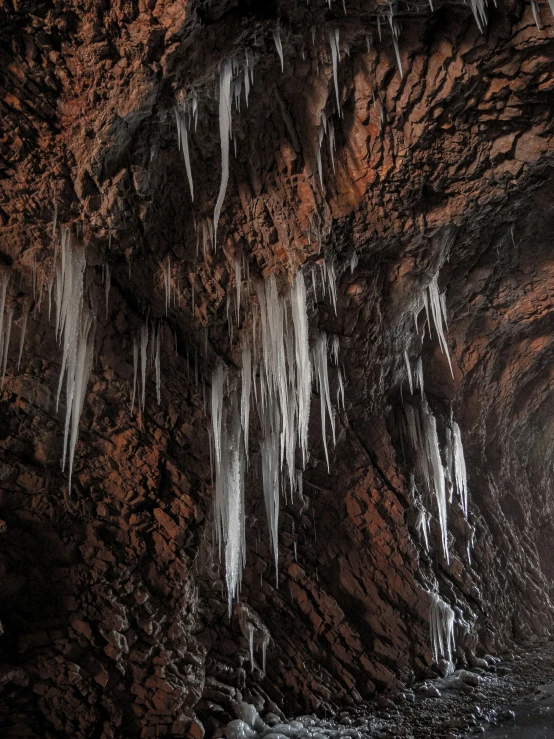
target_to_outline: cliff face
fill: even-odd
[[[272,701],[287,712],[350,705],[387,688],[433,674],[429,634],[430,591],[454,609],[457,661],[549,634],[553,625],[553,313],[553,20],[547,5],[538,3],[539,31],[530,5],[512,2],[490,8],[483,34],[465,5],[450,2],[434,7],[347,3],[243,2],[36,3],[5,0],[0,6],[0,257],[8,283],[5,315],[14,317],[1,400],[0,589],[0,721],[2,736],[141,737],[199,735],[198,716],[210,730],[227,720],[235,687],[251,702]],[[246,495],[246,563],[240,601],[229,619],[225,584],[214,539],[208,426],[211,371],[220,359],[238,373],[241,337],[251,329],[254,281],[275,274],[282,292],[300,268],[317,279],[309,293],[311,330],[339,337],[339,365],[329,367],[333,404],[343,375],[346,407],[336,412],[336,441],[327,471],[317,397],[313,398],[303,493],[281,500],[278,586],[265,518],[258,450],[259,424],[253,421]],[[63,350],[56,340],[54,275],[62,225],[76,248],[85,246],[87,299],[95,312],[93,365],[83,407],[71,485],[60,468],[66,399],[55,405]],[[442,454],[453,420],[460,425],[469,479],[469,518],[455,495],[448,509],[449,562],[444,555],[435,499],[424,491],[407,422],[406,405],[420,412],[423,393],[408,383],[405,352],[414,370],[421,355],[425,398],[436,420]],[[230,174],[214,246],[212,221],[223,166],[218,118],[220,68],[232,57],[251,83],[247,107],[243,78],[240,111],[233,108]],[[145,406],[131,411],[134,346],[146,321],[160,339],[161,399],[157,401],[154,369],[148,352]],[[420,301],[436,274],[446,300],[452,373]],[[177,139],[174,107],[185,105],[194,201]],[[237,260],[248,273],[239,323],[234,319]],[[337,275],[336,311],[322,281],[322,263]],[[428,552],[418,517],[422,504],[431,514]],[[400,76],[391,31],[399,23]],[[18,369],[19,338],[29,312],[21,365]],[[336,77],[331,52],[339,29]],[[262,645],[269,635],[266,670],[262,670]],[[250,663],[249,628],[254,636],[254,666]]]

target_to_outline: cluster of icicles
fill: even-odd
[[[335,442],[335,419],[331,398],[328,371],[328,352],[338,361],[338,341],[329,342],[326,333],[316,334],[310,350],[307,304],[307,292],[303,272],[299,270],[290,289],[280,296],[274,275],[255,285],[257,305],[253,310],[251,331],[242,333],[240,383],[230,376],[227,368],[220,363],[213,372],[211,398],[211,426],[215,475],[215,531],[224,563],[230,609],[234,598],[238,598],[242,573],[245,561],[245,526],[244,498],[246,473],[249,462],[249,431],[251,406],[255,407],[259,420],[261,437],[259,442],[264,500],[276,572],[278,568],[278,523],[280,496],[302,494],[302,473],[308,460],[308,432],[313,378],[320,396],[322,437],[326,460],[329,468],[326,423],[328,417],[333,443]],[[337,403],[344,405],[344,391],[340,369]]]
[[[85,293],[84,278],[86,264],[84,248],[72,246],[70,229],[65,227],[61,231],[61,239],[55,243],[54,266],[49,280],[46,284],[48,299],[48,319],[50,320],[52,309],[52,295],[54,291],[55,311],[55,336],[62,349],[62,360],[56,395],[56,412],[59,407],[62,388],[65,380],[66,407],[64,430],[62,468],[68,467],[69,480],[71,479],[75,449],[79,432],[79,421],[84,402],[93,359],[95,314]],[[9,284],[9,273],[5,272],[0,276],[0,356],[2,360],[2,384],[3,388],[10,342],[12,322],[14,310],[10,303],[6,304]],[[29,301],[25,300],[22,307],[19,350],[17,364],[18,371],[23,353],[29,313]],[[44,293],[44,282],[38,283],[36,269],[33,267],[33,292],[35,303],[35,312],[40,311]],[[56,219],[52,230],[56,232]],[[110,289],[106,286],[106,299]]]
[[[452,418],[444,430],[446,440],[442,455],[436,420],[425,397],[422,360],[418,358],[415,370],[412,370],[407,350],[404,355],[410,393],[413,401],[404,405],[407,431],[415,456],[415,476],[423,485],[429,496],[435,499],[441,533],[441,541],[444,557],[449,563],[447,505],[452,503],[455,490],[466,520],[468,515],[468,487],[466,466],[460,428]],[[433,656],[437,663],[442,656],[451,664],[454,646],[455,613],[451,607],[441,599],[437,593],[430,592],[430,627]],[[441,350],[446,356],[453,375],[452,366],[445,335],[447,316],[444,294],[439,294],[438,275],[434,276],[414,313],[416,333],[418,329],[417,319],[420,310],[425,309],[427,325],[431,331],[431,317],[433,322]],[[417,501],[418,515],[416,524],[428,551],[429,547],[428,533],[429,515],[422,501]],[[415,480],[412,476],[412,493],[416,492]],[[415,394],[419,390],[419,399]]]

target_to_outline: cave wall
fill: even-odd
[[[234,691],[288,712],[333,710],[436,673],[429,640],[429,590],[435,590],[456,611],[456,661],[503,651],[516,641],[546,637],[552,629],[552,315],[554,201],[552,194],[552,18],[547,5],[539,2],[540,30],[529,5],[515,2],[488,9],[489,23],[482,34],[466,6],[450,2],[434,9],[398,6],[403,77],[398,72],[385,6],[354,2],[345,4],[257,3],[197,2],[0,4],[0,254],[15,320],[1,400],[0,590],[0,725],[4,736],[195,736],[226,721]],[[278,583],[271,560],[259,475],[253,466],[247,493],[247,558],[240,603],[229,619],[224,581],[214,541],[208,429],[210,372],[219,359],[237,368],[239,331],[229,334],[225,299],[235,288],[235,256],[244,256],[254,277],[276,274],[284,286],[299,267],[332,260],[338,276],[337,311],[319,289],[310,314],[311,325],[338,337],[346,384],[346,409],[337,414],[337,440],[327,472],[315,395],[310,422],[310,456],[302,497],[282,502]],[[59,232],[53,230],[54,208],[58,224],[70,225],[75,242],[86,246],[88,291],[97,307],[94,363],[84,406],[71,485],[60,468],[65,400],[55,409],[61,357],[46,293]],[[455,499],[449,508],[450,563],[443,557],[434,504],[428,553],[415,527],[414,456],[407,437],[402,406],[410,401],[403,351],[423,360],[426,395],[442,433],[451,416],[461,425],[469,473],[470,520]],[[219,65],[248,48],[255,62],[249,105],[232,114],[236,148],[215,248],[203,244],[219,187],[221,156],[217,118]],[[133,342],[147,313],[162,324],[162,401],[158,405],[151,367],[144,414],[130,411]],[[438,270],[446,295],[453,374],[421,314],[416,334],[412,310]],[[199,125],[189,133],[195,200],[191,200],[172,109],[182,90],[199,95]],[[334,165],[323,143],[323,186],[317,172],[316,143],[325,104],[337,131]],[[252,666],[243,619],[270,633],[266,671],[262,672],[260,643]],[[342,115],[337,115],[328,33],[340,27],[339,91]],[[166,314],[163,271],[169,255],[177,301]],[[21,367],[16,366],[23,313],[31,309]],[[272,35],[278,22],[284,51],[283,72]],[[106,311],[102,278],[109,263],[112,286]],[[335,394],[337,369],[329,368]]]

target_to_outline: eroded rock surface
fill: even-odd
[[[465,4],[397,7],[403,77],[399,76],[386,5],[355,2],[281,2],[14,3],[0,3],[0,259],[10,278],[8,298],[15,320],[1,399],[0,590],[0,724],[3,736],[142,737],[200,735],[231,719],[236,689],[252,704],[287,713],[336,709],[435,674],[429,639],[429,590],[437,590],[456,612],[456,657],[460,666],[524,640],[547,636],[553,625],[552,379],[553,337],[553,20],[547,5],[539,2],[540,31],[529,4],[511,2],[492,8],[483,34]],[[234,293],[236,256],[247,261],[252,279],[276,274],[283,288],[300,266],[333,261],[337,274],[337,311],[318,286],[310,316],[312,326],[338,336],[347,408],[337,416],[337,441],[327,473],[315,397],[310,422],[310,458],[302,498],[282,502],[278,586],[269,547],[253,427],[246,524],[247,560],[241,597],[258,634],[270,633],[266,673],[262,673],[262,636],[254,644],[254,666],[244,625],[236,612],[231,619],[213,534],[208,418],[210,372],[218,359],[240,366],[239,338],[249,319],[229,332],[226,299]],[[81,420],[72,485],[60,468],[65,400],[55,411],[61,352],[55,337],[55,293],[48,293],[60,223],[70,227],[75,243],[86,245],[88,290],[97,308],[95,358]],[[428,553],[415,524],[414,460],[402,406],[410,401],[403,351],[422,356],[426,396],[443,432],[451,414],[461,426],[469,472],[470,514],[467,522],[456,498],[449,507],[450,563],[442,555],[434,502]],[[214,250],[209,231],[222,169],[217,111],[219,67],[230,56],[243,60],[247,49],[253,64],[253,89],[233,117],[235,153]],[[147,315],[161,322],[162,393],[159,406],[149,365],[145,413],[131,412],[134,342]],[[413,308],[436,272],[446,293],[453,377],[433,329],[414,328]],[[173,106],[182,94],[198,96],[198,125],[189,129],[194,202],[177,142]],[[321,146],[323,185],[318,175],[317,144],[324,106],[335,127],[336,149],[331,158],[327,134]],[[341,116],[336,111],[329,33],[340,29],[338,79]],[[23,313],[31,309],[21,367],[16,366]],[[174,300],[166,314],[163,273],[169,259]],[[283,48],[283,72],[273,37],[278,24]],[[112,285],[106,310],[104,278],[107,263]],[[333,396],[337,390],[337,370],[330,367]]]

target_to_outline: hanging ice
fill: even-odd
[[[6,313],[6,324],[4,340],[2,364],[1,373],[1,383],[0,387],[3,389],[9,351],[9,347],[13,317],[13,308],[10,307]]]
[[[178,145],[180,150],[182,150],[185,163],[186,172],[191,194],[191,200],[194,201],[193,181],[192,176],[190,157],[187,125],[186,114],[185,110],[179,110],[176,106],[175,110],[178,138]]]
[[[446,310],[444,299],[439,293],[438,282],[438,275],[435,276],[428,286],[429,300],[431,312],[438,337],[441,350],[447,357],[452,376],[454,376],[448,347],[444,333],[443,320],[446,327],[447,323]],[[428,310],[426,296],[424,295],[425,308]]]
[[[222,162],[222,174],[220,188],[214,212],[214,235],[213,242],[215,246],[216,240],[217,228],[229,177],[229,144],[231,133],[231,97],[232,61],[228,61],[223,64],[220,74],[219,122]]]
[[[448,541],[447,507],[444,471],[441,458],[437,430],[436,420],[425,402],[422,410],[426,449],[433,489],[437,504],[439,520],[441,530],[443,551],[446,560],[449,562]]]
[[[455,615],[453,610],[435,593],[430,593],[430,632],[433,657],[437,664],[441,658],[445,658],[448,662],[452,662],[453,651],[455,646],[454,635],[454,629]]]
[[[69,459],[68,478],[71,485],[74,455],[79,432],[79,421],[83,407],[93,359],[94,339],[93,316],[86,306],[81,312],[76,354],[73,362],[73,357],[71,358],[72,364],[68,368],[66,384],[66,392],[68,408],[66,412],[66,426],[64,436],[64,461],[63,468],[65,466],[66,447],[68,443]]]
[[[282,71],[284,71],[284,58],[282,45],[279,26],[273,32],[273,36],[275,44],[281,63]]]
[[[140,336],[140,357],[141,379],[141,401],[139,405],[141,410],[144,410],[145,404],[146,376],[147,353],[148,339],[148,323],[147,319],[141,327]]]
[[[329,470],[329,461],[326,434],[326,410],[328,412],[332,432],[333,444],[335,444],[335,420],[330,400],[329,383],[327,365],[327,336],[323,331],[317,338],[314,344],[313,353],[313,361],[317,385],[320,395],[320,408],[322,436],[328,472]]]
[[[457,423],[452,422],[453,448],[454,473],[457,492],[466,518],[468,515],[468,496],[467,473],[463,448],[460,429]]]
[[[404,357],[406,365],[407,374],[410,391],[410,394],[414,395],[413,394],[413,387],[412,374],[408,353],[406,349],[404,352]]]
[[[161,349],[160,345],[161,343],[161,336],[162,324],[160,323],[157,328],[155,336],[155,368],[156,388],[156,392],[157,402],[159,406],[161,402],[161,359],[160,355]]]
[[[19,371],[21,363],[24,347],[26,332],[27,325],[29,313],[29,307],[27,303],[23,303],[23,312],[21,325],[21,329],[17,369]]]
[[[341,115],[341,110],[339,97],[338,80],[338,69],[339,47],[339,30],[337,27],[336,29],[329,31],[329,38],[331,50],[333,73],[333,77],[336,97],[337,109],[339,116]]]

